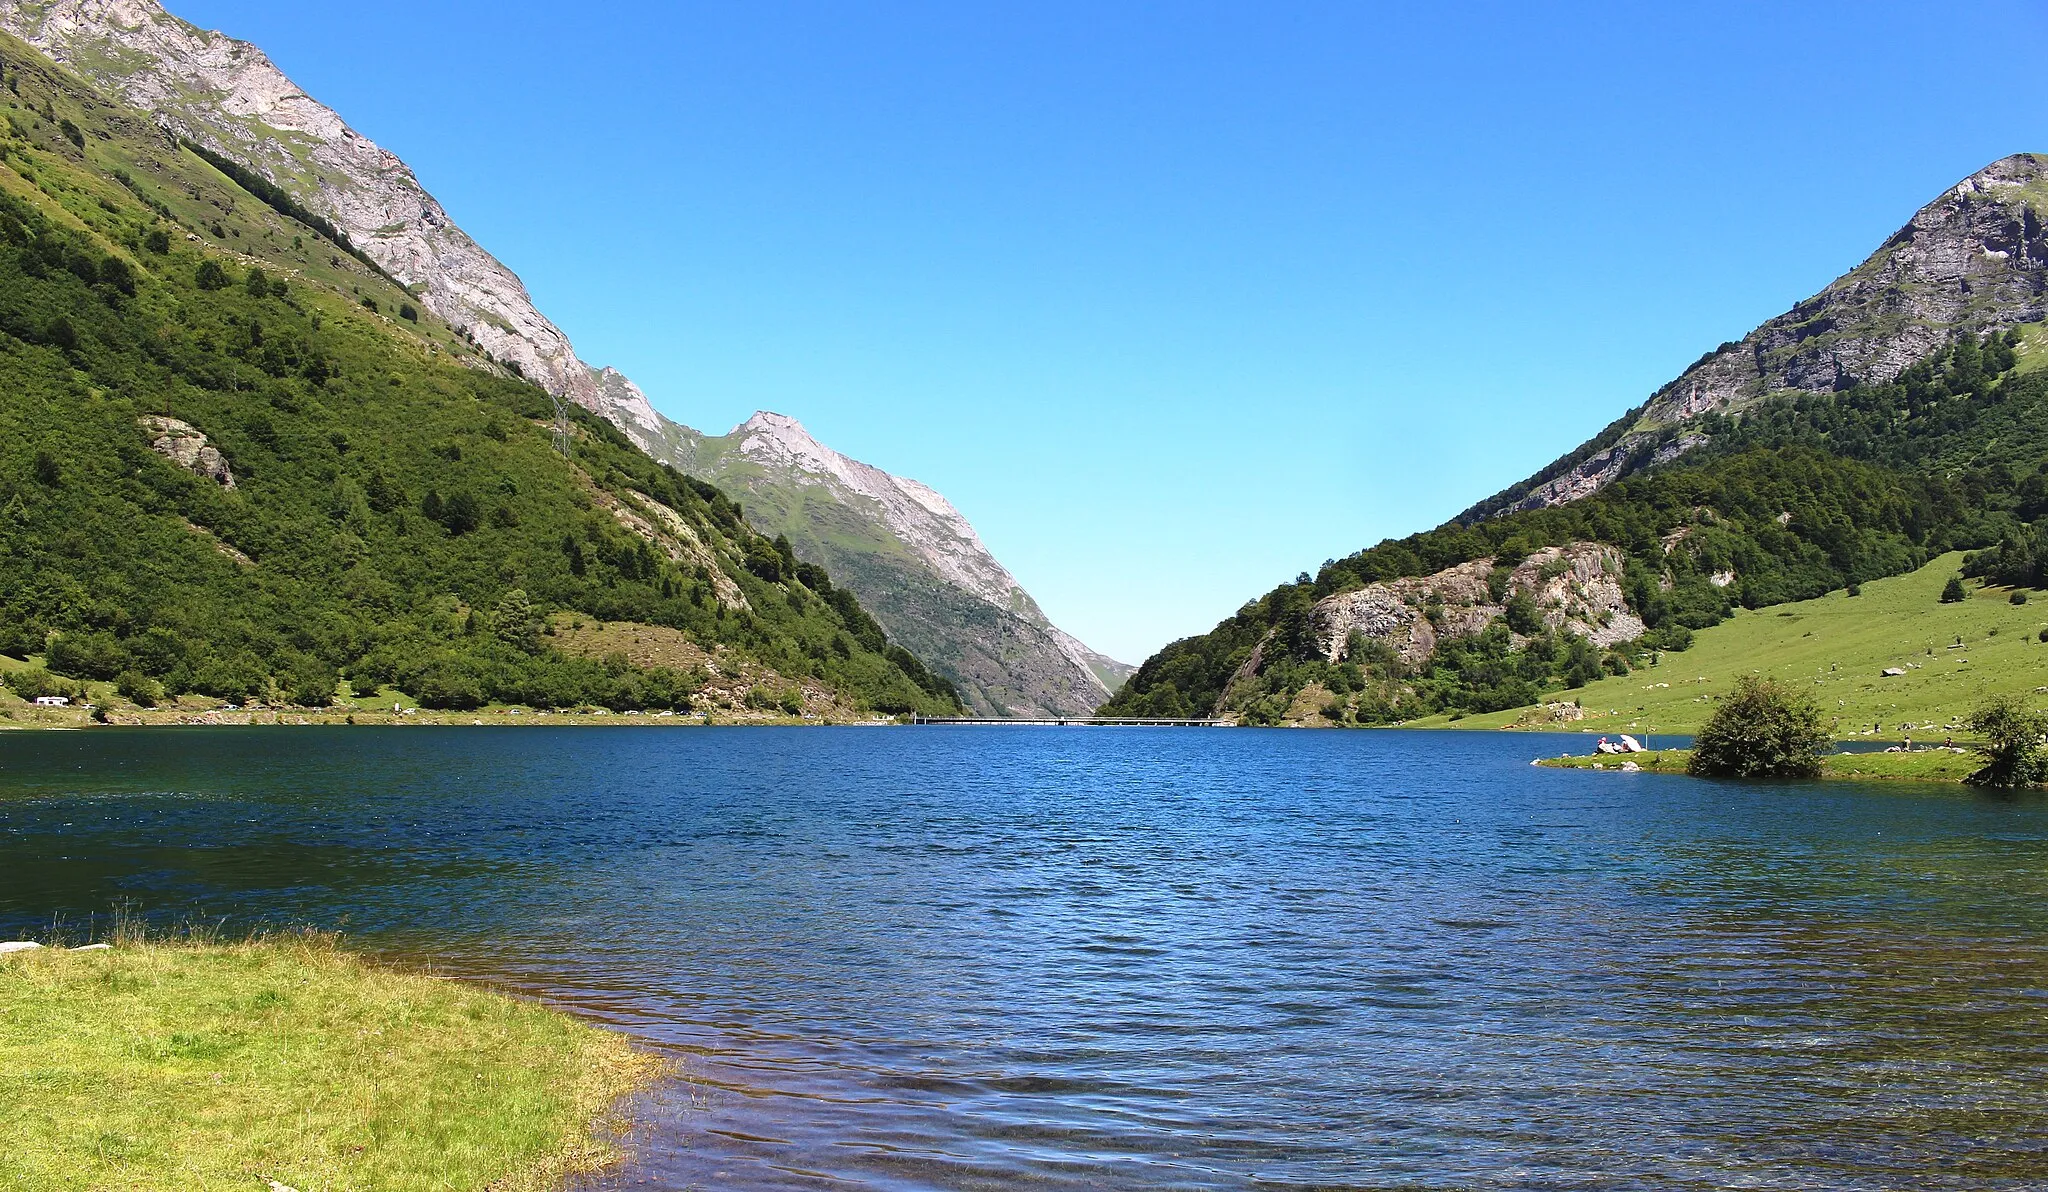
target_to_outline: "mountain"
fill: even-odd
[[[649,459],[609,422],[576,408],[562,420],[549,393],[501,368],[281,191],[219,169],[219,161],[3,34],[0,41],[0,577],[0,653],[43,656],[49,673],[115,684],[136,705],[190,696],[325,706],[344,681],[357,692],[459,710],[490,702],[851,719],[879,712],[954,712],[956,697],[823,572],[750,528],[723,491]],[[10,688],[48,675],[7,666]]]
[[[2042,216],[2048,209],[2048,157],[2020,153],[2000,160],[1958,183],[1927,205],[1865,261],[1821,291],[1737,341],[1721,344],[1597,437],[1531,478],[1466,511],[1461,521],[1581,499],[1639,468],[1661,464],[1703,443],[1694,424],[1704,414],[1737,412],[1776,394],[1830,394],[1863,383],[1887,383],[1956,335],[2036,323],[2048,317],[2048,236]]]
[[[1997,161],[1942,193],[1854,270],[1739,341],[1716,348],[1588,444],[1440,528],[1362,550],[1254,600],[1209,633],[1172,644],[1146,662],[1108,707],[1121,715],[1223,713],[1254,723],[1384,723],[1432,713],[1490,712],[1517,707],[1658,661],[1739,607],[1766,608],[1912,570],[1947,550],[1981,548],[1965,569],[2008,584],[2048,582],[2048,216],[2048,159],[2025,153]]]
[[[715,440],[665,418],[623,373],[582,363],[563,331],[538,311],[518,277],[461,231],[403,161],[367,139],[292,82],[258,48],[180,21],[153,0],[0,0],[0,26],[130,105],[151,112],[166,130],[255,175],[331,225],[346,247],[398,282],[486,358],[611,421],[652,457],[725,486],[744,488],[757,528],[788,535],[800,558],[829,567],[862,555],[847,581],[892,637],[910,643],[954,681],[976,711],[1084,713],[1106,698],[1130,668],[1093,653],[1053,626],[954,510],[930,490],[828,452],[863,476],[883,477],[872,492],[845,484],[840,473],[810,468],[822,455],[790,456],[773,436],[745,435],[738,450],[698,449]],[[923,502],[889,495],[928,492],[945,512],[922,512]]]
[[[760,412],[723,437],[680,437],[672,457],[685,472],[710,478],[743,500],[751,523],[763,532],[786,536],[800,557],[816,559],[857,593],[894,638],[922,657],[935,658],[969,705],[981,711],[1032,715],[1085,713],[1104,703],[1133,668],[1095,653],[1051,623],[1025,589],[984,547],[972,526],[936,490],[853,460],[819,443],[793,417]]]

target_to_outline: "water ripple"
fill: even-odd
[[[801,1189],[2037,1188],[2048,1184],[2048,806],[1943,789],[1826,784],[1774,788],[1530,770],[1540,738],[1442,734],[1123,731],[528,730],[31,733],[0,738],[0,930],[80,924],[125,898],[160,916],[345,926],[366,944],[535,992],[671,1052],[687,1074],[642,1100],[635,1161],[598,1187]]]

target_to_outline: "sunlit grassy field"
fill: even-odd
[[[615,1154],[606,1117],[616,1099],[652,1076],[658,1062],[611,1034],[534,1004],[467,985],[364,963],[323,938],[291,938],[232,945],[125,942],[111,951],[69,952],[52,949],[0,957],[0,1187],[15,1189],[259,1190],[273,1180],[296,1190],[536,1190],[558,1187],[570,1173],[600,1167]]]
[[[1547,697],[1555,701],[1579,701],[1586,718],[1578,723],[1544,723],[1530,709],[1415,722],[1420,727],[1500,728],[1513,726],[1575,729],[1601,733],[1693,733],[1711,713],[1714,701],[1741,674],[1761,674],[1806,686],[1823,709],[1824,721],[1838,739],[1911,736],[1938,743],[1988,694],[2032,691],[2048,684],[2048,645],[2038,639],[2048,620],[2048,595],[2014,606],[2010,590],[1969,585],[1970,597],[1957,605],[1939,603],[1940,590],[1960,565],[1961,555],[1951,553],[1908,575],[1866,583],[1856,598],[1838,591],[1817,599],[1738,614],[1726,623],[1699,632],[1690,650],[1663,655],[1657,665]],[[1902,676],[1883,676],[1887,667],[1906,671]]]

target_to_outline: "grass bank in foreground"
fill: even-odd
[[[1974,752],[1935,748],[1906,753],[1841,753],[1828,756],[1823,763],[1822,779],[1887,780],[1958,783],[1984,766],[1984,760]],[[1685,774],[1690,750],[1664,750],[1634,755],[1569,756],[1542,760],[1537,764],[1552,768],[1619,771],[1625,762],[1633,762],[1644,772]]]
[[[250,1190],[274,1180],[295,1189],[539,1191],[616,1158],[607,1117],[617,1099],[653,1077],[660,1063],[614,1035],[534,1004],[467,985],[367,964],[322,937],[289,937],[243,944],[131,943],[104,951],[41,950],[0,956],[0,1186],[12,1189]]]
[[[1819,598],[1757,610],[1739,610],[1731,620],[1698,632],[1690,650],[1662,655],[1658,663],[1572,691],[1550,694],[1544,707],[1414,722],[1413,727],[1504,728],[1669,734],[1694,734],[1741,675],[1761,674],[1804,687],[1821,706],[1824,725],[1836,739],[1913,736],[1939,740],[1988,697],[2003,693],[2029,694],[2048,682],[2048,644],[2039,639],[2048,622],[2048,601],[2011,604],[2012,590],[1968,583],[1966,600],[1943,604],[1941,591],[1961,565],[1961,554],[1948,554],[1909,574],[1865,583],[1857,597],[1840,590]]]

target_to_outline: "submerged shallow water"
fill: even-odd
[[[0,735],[0,934],[88,928],[124,900],[158,918],[344,927],[360,944],[545,994],[680,1055],[689,1076],[645,1100],[635,1162],[606,1185],[687,1188],[2020,1188],[2048,1183],[2048,802],[1892,784],[1724,785],[1670,777],[1533,770],[1527,760],[1585,739],[1437,733],[935,728],[911,730],[418,729],[152,731]]]

